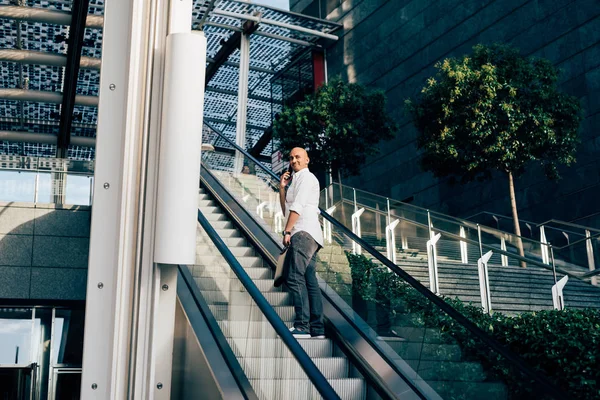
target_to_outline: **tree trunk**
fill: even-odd
[[[516,243],[520,257],[524,257],[524,253],[523,244],[521,238],[521,234],[519,221],[517,208],[516,203],[516,199],[514,186],[514,182],[512,172],[508,172],[509,184],[511,207],[514,225],[515,234],[517,234]],[[523,261],[520,262],[521,267],[525,268],[527,264]]]

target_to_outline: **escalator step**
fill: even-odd
[[[250,382],[261,400],[272,399],[299,400],[304,400],[321,399],[320,395],[314,386],[307,379],[265,379],[257,380],[251,379]],[[342,400],[362,400],[366,398],[366,385],[363,379],[356,378],[348,378],[346,379],[328,379],[330,384]]]
[[[237,338],[227,338],[227,340],[238,357],[270,358],[293,357],[293,355],[281,339],[259,339]],[[332,357],[333,353],[333,345],[330,339],[298,339],[299,343],[310,357]]]
[[[247,358],[240,358],[238,359],[249,379],[299,379],[306,378],[306,374],[298,362],[293,358],[279,357],[275,358],[271,357],[251,357]],[[342,357],[332,357],[316,358],[311,359],[325,377],[329,379],[342,378],[346,377],[348,373],[349,364],[347,359]]]

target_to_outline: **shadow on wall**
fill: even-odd
[[[40,204],[5,202],[0,204],[0,299],[84,300],[86,291],[91,209],[89,206],[58,206],[51,204]]]

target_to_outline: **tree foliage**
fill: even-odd
[[[429,78],[417,99],[407,101],[407,106],[419,132],[418,145],[423,151],[422,166],[439,177],[450,175],[460,176],[464,182],[487,175],[493,170],[519,175],[531,161],[541,163],[548,178],[558,178],[557,165],[563,164],[569,165],[575,161],[575,152],[578,141],[577,133],[581,117],[580,106],[577,98],[558,92],[557,85],[558,72],[548,60],[522,57],[517,50],[501,45],[486,46],[478,45],[473,48],[473,54],[458,59],[450,58],[436,64],[437,76]]]
[[[526,312],[511,317],[498,312],[490,314],[483,313],[481,307],[465,303],[458,299],[441,296],[444,300],[490,336],[521,357],[535,370],[543,374],[574,399],[600,399],[600,371],[597,353],[600,343],[600,312],[596,309],[573,309]],[[441,343],[450,343],[454,341],[461,347],[462,361],[476,361],[483,366],[490,380],[501,380],[506,384],[510,399],[525,399],[540,398],[535,386],[519,372],[509,360],[492,351],[455,320],[450,317],[397,275],[364,256],[346,253],[352,273],[353,283],[356,278],[359,284],[354,288],[361,297],[372,302],[386,302],[393,305],[392,313],[402,315],[398,320],[416,327],[424,327],[439,333]],[[448,397],[459,399],[472,399],[472,395],[460,392]]]
[[[316,93],[285,109],[279,114],[274,122],[274,137],[280,142],[280,149],[285,152],[294,147],[302,147],[308,150],[311,160],[311,166],[325,169],[331,167],[334,172],[338,171],[345,176],[358,174],[367,157],[378,153],[377,143],[382,140],[388,140],[393,137],[397,129],[396,125],[386,113],[386,98],[382,91],[369,91],[360,84],[349,84],[337,79],[321,87]]]

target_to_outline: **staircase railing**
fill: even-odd
[[[355,243],[362,249],[363,254],[367,254],[382,264],[389,271],[399,279],[418,293],[429,304],[436,310],[435,312],[448,318],[463,329],[463,333],[484,348],[488,349],[489,353],[496,355],[500,363],[512,371],[511,376],[518,377],[523,382],[530,382],[535,391],[539,391],[553,398],[567,398],[564,394],[550,381],[527,365],[520,357],[509,350],[487,334],[445,301],[434,294],[416,279],[385,257],[377,250],[333,217],[325,210],[320,208],[324,223],[335,229],[334,236],[342,236]],[[232,141],[215,130],[215,134],[219,135],[219,140],[224,142],[233,149],[256,168],[255,175],[264,176],[272,184],[279,181],[279,177]],[[212,158],[212,168],[231,172],[233,177],[243,177],[239,171],[233,171],[226,161],[220,166],[217,155],[207,155],[206,158]],[[542,264],[533,260],[515,255],[504,251],[500,251],[503,255],[525,261],[529,263]],[[344,283],[345,279],[343,274],[329,271],[337,276],[336,280]],[[440,329],[440,326],[426,326],[423,334],[427,335],[428,329]],[[465,238],[448,233],[443,233],[450,237],[465,241]],[[430,229],[430,225],[419,224],[415,225],[420,229]],[[248,197],[240,193],[240,198]],[[257,202],[262,202],[260,194]],[[477,242],[468,240],[472,245]],[[274,215],[276,210],[271,210]]]
[[[322,190],[322,202],[325,208],[339,204],[337,216],[349,228],[349,222],[340,211],[342,207],[358,210],[363,206],[369,206],[381,215],[387,214],[386,223],[382,224],[379,220],[372,234],[381,237],[385,226],[390,223],[394,215],[408,214],[423,222],[430,220],[437,227],[450,232],[460,233],[464,230],[466,236],[503,249],[512,249],[514,253],[518,251],[519,241],[523,247],[528,258],[539,259],[546,265],[550,265],[549,243],[553,245],[555,258],[558,265],[565,267],[579,268],[583,274],[584,265],[589,265],[590,270],[594,270],[594,249],[596,243],[593,239],[600,237],[600,234],[581,233],[579,239],[569,245],[560,245],[560,241],[556,237],[542,234],[540,238],[532,238],[521,236],[499,229],[495,229],[488,224],[455,217],[410,204],[402,202],[337,183],[333,184]],[[454,261],[465,260],[464,253]],[[546,229],[558,229],[546,223]],[[504,265],[508,259],[501,257],[500,261]],[[564,230],[560,237],[566,234]],[[540,225],[542,232],[545,228]],[[500,215],[499,218],[508,218]]]
[[[537,239],[543,244],[552,243],[557,261],[580,266],[587,266],[590,272],[584,275],[588,277],[597,276],[600,272],[597,271],[596,267],[600,262],[600,229],[555,219],[551,219],[541,223],[536,223],[525,220],[519,220],[522,227],[522,231],[529,231],[531,237]],[[466,219],[488,225],[492,223],[491,220],[499,227],[502,222],[512,224],[514,220],[510,217],[490,212],[480,212]]]

